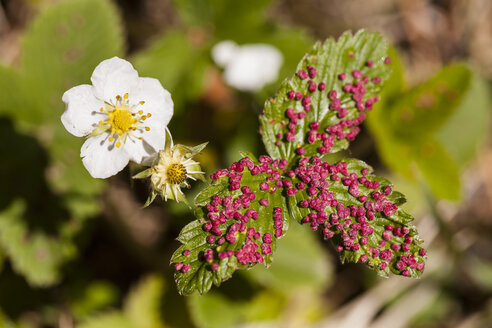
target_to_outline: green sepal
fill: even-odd
[[[156,197],[159,193],[157,191],[153,190],[152,189],[145,203],[142,207],[143,208],[147,207],[154,201]]]
[[[207,146],[209,142],[206,142],[201,144],[190,148],[191,155],[187,155],[188,157],[186,158],[190,158],[198,154]]]
[[[187,187],[188,185],[184,183],[183,183],[178,186],[179,185],[169,185],[167,186],[165,194],[164,195],[164,191],[161,195],[166,200],[174,200],[179,203],[180,201],[184,201],[183,202],[190,207],[190,206],[186,198],[182,192],[180,190],[181,187]]]
[[[165,137],[165,144],[164,151],[168,151],[170,149],[174,147],[173,139],[171,134],[168,128],[166,128]]]
[[[132,176],[133,179],[143,179],[148,177],[152,175],[152,169],[150,168],[148,168]]]

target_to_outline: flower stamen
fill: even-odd
[[[168,169],[167,172],[169,183],[174,184],[179,184],[185,181],[187,176],[187,171],[184,165],[182,164],[177,163],[175,164],[171,164]]]
[[[107,119],[99,121],[99,125],[106,128],[100,131],[96,131],[96,135],[108,130],[109,130],[111,136],[107,139],[112,143],[116,140],[115,147],[119,149],[124,142],[125,142],[128,135],[142,141],[142,137],[133,136],[133,132],[138,130],[143,131],[150,131],[150,127],[140,125],[152,114],[148,113],[144,114],[143,110],[134,111],[139,105],[143,105],[145,101],[139,101],[135,106],[130,106],[129,101],[129,94],[125,93],[122,97],[117,94],[115,103],[106,103],[106,108],[102,107],[100,108],[100,112],[107,115]]]

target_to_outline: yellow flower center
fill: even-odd
[[[180,164],[171,164],[168,169],[167,171],[167,175],[168,179],[171,184],[179,184],[185,181],[187,175],[187,171],[184,165]]]
[[[119,134],[127,132],[133,125],[135,122],[135,120],[131,114],[127,109],[118,109],[113,112],[109,113],[108,122],[111,126],[114,131]]]
[[[93,130],[93,135],[97,135],[109,130],[110,130],[109,142],[115,142],[115,146],[118,148],[125,142],[128,135],[132,136],[138,139],[142,139],[143,138],[132,135],[132,132],[138,130],[147,131],[151,128],[142,125],[146,119],[151,117],[151,113],[144,114],[142,110],[136,111],[136,107],[144,104],[144,101],[140,101],[136,106],[129,106],[129,96],[126,92],[122,98],[119,94],[116,98],[116,102],[114,105],[106,103],[106,108],[100,108],[100,112],[107,115],[107,119],[98,123],[102,126]]]

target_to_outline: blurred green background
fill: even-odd
[[[489,124],[492,67],[492,3],[488,0],[383,1],[373,0],[274,0],[270,1],[188,0],[0,0],[0,327],[134,327],[139,328],[180,327],[492,327],[492,142]],[[257,267],[237,275],[205,296],[180,297],[176,292],[168,259],[179,244],[175,239],[182,227],[194,217],[186,206],[170,202],[141,209],[149,191],[147,184],[129,179],[136,167],[132,167],[105,181],[93,179],[83,167],[78,152],[83,141],[68,134],[59,121],[64,108],[60,95],[72,86],[88,82],[95,66],[102,60],[116,55],[130,60],[142,76],[156,77],[172,94],[176,112],[169,126],[176,142],[191,145],[209,141],[206,151],[198,158],[207,174],[238,159],[240,149],[264,154],[259,134],[258,116],[267,97],[273,95],[280,80],[292,74],[298,62],[315,40],[339,36],[344,30],[361,28],[381,32],[393,45],[394,71],[362,132],[343,155],[361,159],[374,166],[378,175],[388,177],[409,199],[406,209],[413,214],[430,257],[424,275],[419,281],[398,277],[383,279],[361,265],[341,265],[330,244],[320,242],[316,235],[294,224],[280,243],[272,268]],[[279,48],[285,59],[277,81],[254,93],[241,92],[226,85],[210,54],[211,47],[222,40],[232,40],[239,44],[267,43]],[[188,195],[190,199],[204,186],[196,182]]]

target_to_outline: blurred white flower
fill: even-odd
[[[283,62],[283,57],[281,52],[276,48],[267,44],[251,44],[239,46],[232,41],[223,41],[215,45],[212,50],[212,56],[217,65],[224,68],[224,78],[227,84],[242,91],[256,91],[262,89],[264,85],[273,82],[277,79],[279,70]]]
[[[235,42],[228,40],[217,43],[212,49],[212,57],[216,64],[224,69],[233,58],[239,47]]]
[[[106,178],[115,174],[122,170],[130,160],[140,164],[143,159],[154,154],[165,147],[166,127],[173,114],[173,103],[169,92],[165,90],[157,79],[140,77],[137,72],[129,62],[116,57],[102,61],[96,68],[91,77],[92,85],[85,84],[74,87],[64,93],[62,100],[67,106],[61,118],[63,124],[70,133],[78,137],[88,137],[81,149],[81,156],[84,165],[92,176],[96,178]]]

